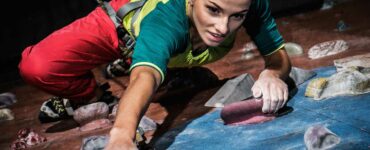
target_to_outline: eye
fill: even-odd
[[[238,20],[243,20],[245,18],[246,14],[236,14],[232,16],[233,19]]]
[[[207,8],[210,13],[210,14],[214,15],[219,14],[220,11],[217,7],[207,6]]]

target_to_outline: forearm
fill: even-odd
[[[265,69],[261,72],[260,76],[272,76],[277,77],[283,80],[285,80],[288,76],[290,72],[291,68],[291,65],[290,60],[285,50],[284,49],[280,49],[280,50],[271,55],[264,57],[265,61]]]
[[[113,137],[115,133],[116,134],[129,136],[132,139],[134,139],[137,126],[142,115],[146,110],[153,94],[159,85],[160,77],[154,72],[152,68],[146,67],[138,67],[133,70],[130,76],[130,84],[126,90],[124,95],[120,100],[116,117],[116,120],[112,129],[111,134]]]
[[[284,81],[288,76],[290,72],[291,66],[289,58],[285,50],[281,49],[271,55],[264,57],[265,61],[265,68],[260,74],[258,79],[252,88],[253,94],[256,97],[262,97],[264,102],[263,103],[262,111],[265,113],[275,113],[281,108],[285,105],[288,99],[288,90],[287,85]]]

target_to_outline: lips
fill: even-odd
[[[211,33],[213,32],[208,32],[209,34],[209,39],[214,42],[221,43],[225,38],[225,36],[219,34]]]

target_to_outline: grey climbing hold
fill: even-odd
[[[103,136],[91,136],[83,139],[83,143],[80,149],[83,150],[103,150],[108,143],[109,141],[109,136],[105,135],[101,135]]]
[[[322,8],[321,6],[321,10],[326,10],[331,9],[334,5],[334,1],[332,0],[324,0],[323,3]]]
[[[323,91],[319,99],[334,97],[334,96],[345,95],[357,95],[366,93],[370,92],[370,80],[367,76],[355,69],[349,69],[337,73],[328,78],[328,83],[326,87]]]
[[[295,67],[292,67],[291,71],[289,75],[295,82],[295,83],[297,86],[301,84],[315,76],[316,76],[316,73],[312,71],[299,68]]]
[[[304,135],[304,142],[308,150],[324,150],[329,149],[334,147],[338,144],[340,143],[340,138],[334,133],[327,128],[321,125],[314,125],[316,126],[309,127],[306,131]]]
[[[347,1],[351,1],[349,0],[324,0],[322,6],[321,5],[321,10],[327,10],[331,9],[336,5],[341,4],[339,3],[343,3]]]
[[[148,117],[144,116],[143,116],[140,121],[139,126],[144,132],[152,130],[156,130],[157,128],[157,123]]]
[[[245,74],[240,75],[235,78],[228,80],[206,103],[205,106],[210,107],[224,107],[224,105],[243,100],[252,96],[253,96],[251,89],[254,84],[254,80],[252,76],[249,74],[245,73]]]
[[[334,65],[336,66],[337,72],[339,72],[343,70],[345,70],[349,68],[359,68],[361,73],[370,74],[370,53],[367,54],[359,55],[344,58],[340,59],[334,60]]]
[[[366,93],[370,92],[370,78],[355,68],[348,68],[350,69],[343,70],[334,74],[325,80],[327,81],[326,85],[322,90],[321,94],[313,98],[316,100],[320,100],[337,96],[352,95],[357,95]]]
[[[16,96],[13,93],[7,92],[5,93],[0,94],[0,108],[4,108],[10,106],[15,103],[17,102]]]

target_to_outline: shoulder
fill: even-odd
[[[165,25],[178,24],[176,25],[183,24],[187,24],[188,20],[187,21],[185,0],[148,0],[147,2],[142,9],[141,15],[143,16],[140,25],[142,25],[146,23],[151,23],[149,24],[155,23]]]
[[[146,5],[145,4],[141,13],[145,15],[139,23],[139,30],[137,38],[140,42],[141,39],[146,40],[162,42],[162,44],[168,43],[166,45],[172,48],[180,48],[186,46],[187,42],[189,25],[188,18],[186,15],[186,9],[185,0],[148,0]],[[171,52],[175,49],[170,49]]]

